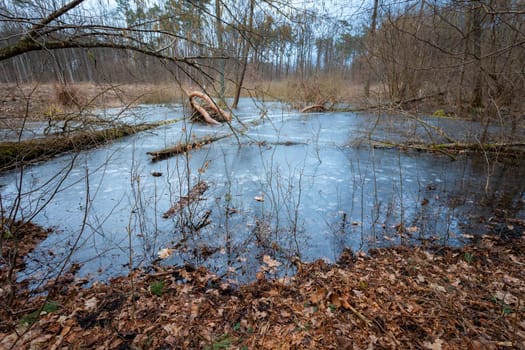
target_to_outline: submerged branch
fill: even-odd
[[[174,215],[195,201],[200,200],[200,196],[204,194],[209,187],[207,183],[203,181],[199,181],[196,185],[192,187],[187,196],[182,196],[176,204],[174,205],[167,211],[163,214],[163,218],[167,219],[168,218]]]

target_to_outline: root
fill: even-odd
[[[206,94],[198,91],[194,91],[189,93],[188,94],[190,103],[194,111],[191,117],[196,120],[202,120],[210,124],[220,124],[220,122],[231,122],[231,115],[227,112],[218,107],[216,103]],[[204,102],[204,106],[195,101],[196,98],[200,98]]]

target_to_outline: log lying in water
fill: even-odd
[[[179,201],[163,214],[163,218],[167,219],[172,216],[179,212],[187,206],[193,202],[202,199],[199,197],[204,194],[209,187],[207,183],[203,181],[199,181],[196,185],[194,185],[187,195],[180,198]]]
[[[401,144],[378,141],[372,141],[371,145],[375,148],[390,148],[411,149],[420,151],[437,152],[445,154],[455,161],[456,158],[453,153],[471,152],[488,153],[511,155],[521,155],[525,154],[525,143],[518,142],[514,143],[487,143],[483,144],[479,143],[462,143],[458,142],[438,144],[432,144],[410,143]]]
[[[202,119],[206,122],[210,124],[220,124],[220,122],[227,122],[231,121],[231,115],[227,112],[218,107],[218,106],[209,96],[204,93],[197,91],[193,91],[188,94],[191,105],[194,111],[191,118],[197,120]],[[196,98],[199,98],[204,101],[205,105],[203,106],[197,102],[196,103]]]
[[[59,154],[66,152],[76,152],[98,146],[112,140],[131,135],[177,121],[178,120],[170,120],[138,125],[127,125],[117,126],[113,128],[90,131],[75,132],[67,136],[63,135],[52,137],[18,141],[0,142],[0,172],[15,168],[23,164],[25,165],[49,159]]]
[[[318,112],[326,112],[327,110],[327,108],[323,105],[325,104],[313,104],[315,105],[310,105],[301,109],[300,113]]]
[[[154,162],[166,159],[174,156],[180,154],[187,152],[193,149],[197,149],[204,145],[229,137],[233,134],[227,134],[220,136],[212,137],[210,136],[198,139],[193,140],[189,142],[182,142],[175,145],[171,147],[161,150],[157,151],[147,152],[146,154],[151,156],[151,160]]]

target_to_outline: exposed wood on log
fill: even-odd
[[[147,152],[152,158],[151,160],[154,162],[166,159],[174,156],[179,154],[187,152],[193,149],[197,149],[202,146],[231,136],[233,134],[227,134],[222,136],[212,137],[206,137],[194,140],[190,142],[184,143],[179,143],[171,147],[161,150],[157,151]]]
[[[196,185],[194,185],[187,195],[180,198],[179,201],[163,214],[163,218],[167,219],[172,216],[179,212],[193,202],[201,199],[201,197],[206,191],[209,187],[207,183],[203,181],[199,181]]]
[[[188,94],[191,106],[202,118],[206,122],[210,124],[220,124],[220,122],[227,122],[231,121],[231,115],[227,112],[218,107],[216,103],[206,94],[198,91],[193,91]],[[205,107],[196,102],[195,98],[199,98],[205,102]],[[207,111],[210,110],[211,114]]]
[[[318,112],[323,112],[327,111],[326,107],[322,104],[313,104],[315,105],[310,105],[301,109],[300,113]]]

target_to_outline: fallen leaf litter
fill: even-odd
[[[258,281],[239,287],[222,280],[203,268],[159,267],[155,273],[136,271],[133,276],[116,278],[109,284],[95,283],[91,288],[83,288],[81,282],[69,279],[50,288],[47,302],[43,296],[28,300],[26,293],[13,305],[13,309],[26,312],[11,313],[11,318],[2,319],[0,334],[0,348],[33,349],[38,348],[61,349],[165,349],[169,348],[200,349],[503,349],[525,349],[525,276],[523,272],[525,261],[525,236],[506,240],[493,236],[485,236],[477,242],[458,249],[444,247],[429,249],[418,247],[397,247],[371,250],[368,255],[345,252],[337,264],[328,264],[322,261],[301,264],[295,277],[277,280],[269,279],[267,271],[261,271]],[[54,312],[41,312],[34,323],[21,323],[24,315],[41,307],[50,300],[59,307]],[[278,268],[280,263],[268,256],[266,260],[269,268]]]

